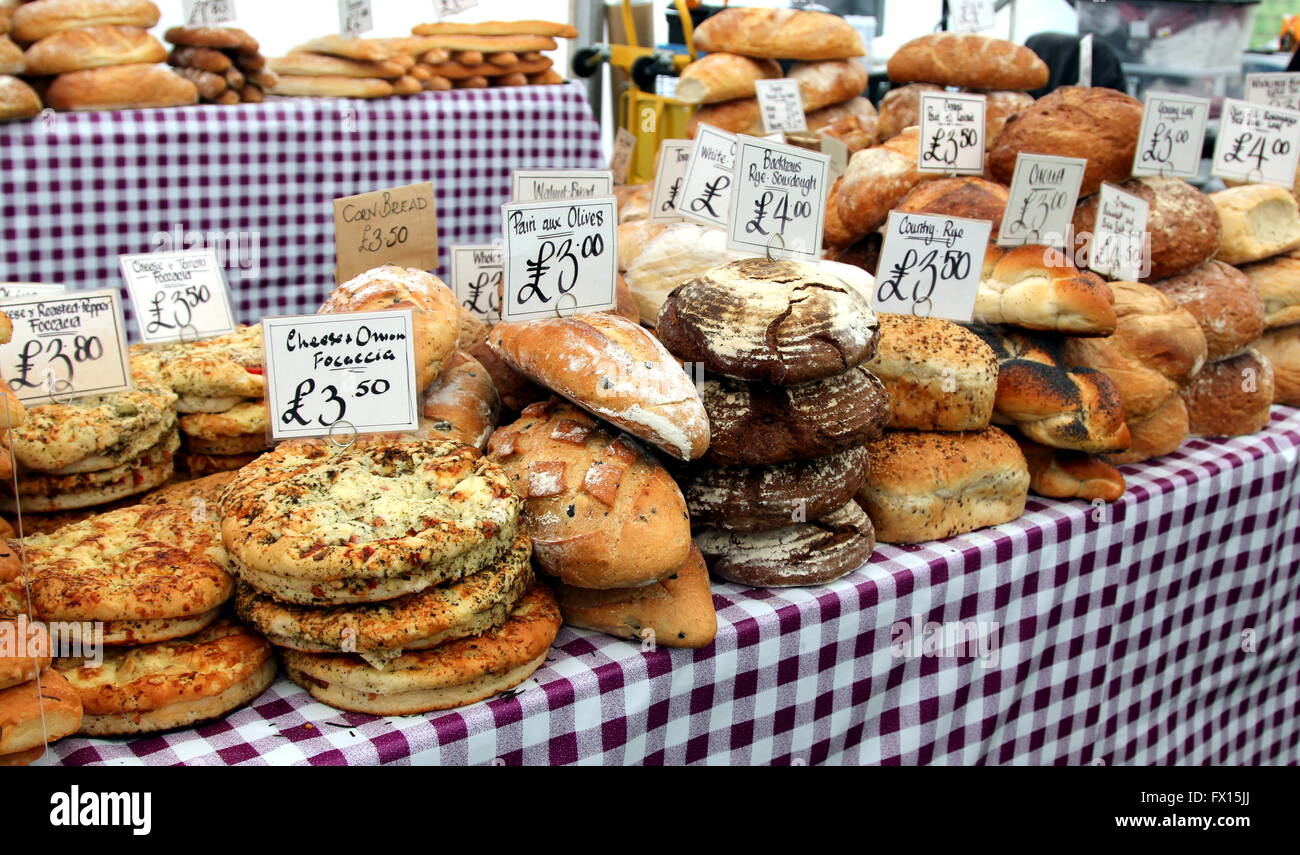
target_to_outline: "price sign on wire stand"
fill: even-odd
[[[1300,109],[1300,73],[1291,72],[1267,73],[1247,74],[1245,78],[1244,97],[1247,102],[1270,107],[1281,107],[1293,110]]]
[[[614,182],[620,185],[626,182],[636,141],[635,136],[625,128],[620,127],[616,135],[610,162],[610,168]]]
[[[972,94],[940,92],[936,93],[924,92],[920,100],[920,143],[918,157],[918,172],[938,172],[964,174],[982,174],[984,169],[986,96]]]
[[[371,0],[338,0],[338,10],[339,32],[346,37],[356,38],[374,28]]]
[[[1104,183],[1100,189],[1097,209],[1089,255],[1089,268],[1105,276],[1128,281],[1137,281],[1150,272],[1149,255],[1149,235],[1147,228],[1149,205],[1143,199],[1120,190],[1112,184]]]
[[[418,403],[414,351],[413,313],[405,310],[264,318],[262,324],[265,355],[266,392],[273,440],[333,436],[341,427],[349,433],[404,432],[418,430]]]
[[[334,214],[336,254],[336,281],[340,283],[377,266],[392,264],[429,271],[439,264],[434,190],[430,181],[334,199]]]
[[[732,176],[738,137],[703,123],[698,129],[691,152],[682,189],[681,201],[677,206],[678,213],[685,218],[706,225],[725,227],[729,211],[733,180]]]
[[[991,227],[990,221],[936,215],[908,214],[891,211],[886,224],[872,303],[875,311],[969,322],[972,318]]]
[[[64,286],[56,284],[17,282],[0,282],[0,301],[23,297],[40,296],[49,296],[61,294],[66,290]]]
[[[183,12],[188,27],[207,27],[219,25],[233,21],[236,17],[234,0],[183,0]]]
[[[1132,170],[1134,176],[1156,175],[1189,179],[1194,178],[1199,174],[1201,154],[1210,106],[1209,99],[1166,93],[1147,93],[1138,145]]]
[[[612,195],[614,186],[614,176],[612,170],[556,169],[519,169],[512,172],[512,201],[550,201],[588,199]]]
[[[1270,183],[1290,189],[1295,183],[1297,156],[1300,152],[1300,112],[1278,107],[1270,107],[1224,98],[1211,171],[1213,175],[1240,181]]]
[[[488,323],[495,323],[501,320],[501,291],[503,287],[504,271],[503,251],[501,245],[454,245],[451,250],[451,272],[453,289],[461,308]]]
[[[3,310],[14,326],[11,342],[0,346],[0,371],[12,392],[25,404],[32,405],[128,390],[132,384],[126,345],[126,337],[119,291],[115,288],[101,291],[68,293],[60,296],[23,297],[6,301]]]
[[[957,33],[986,31],[993,28],[996,20],[995,0],[951,0],[948,24],[948,31]]]
[[[996,242],[1001,245],[1041,244],[1065,247],[1087,161],[1083,159],[1019,153],[1013,174],[1007,207]]]
[[[615,284],[617,272],[616,200],[612,195],[583,201],[519,202],[502,205],[505,267],[505,297],[502,307],[502,319],[507,322],[602,311],[616,306]]]
[[[807,128],[802,96],[798,81],[787,78],[758,80],[755,86],[764,128],[767,134],[805,131]]]
[[[477,0],[433,0],[435,17],[440,20],[456,15],[478,6]]]
[[[773,257],[790,256],[809,261],[818,260],[821,250],[827,194],[830,181],[829,156],[797,147],[746,136],[738,136],[735,173],[728,224],[728,249],[759,254],[767,253]]]
[[[226,282],[214,250],[205,250],[129,255],[119,256],[120,268],[133,304],[141,341],[146,344],[197,340],[233,332],[235,325]]]
[[[661,142],[652,194],[649,221],[656,223],[678,222],[683,220],[677,210],[677,205],[680,199],[693,145],[691,140],[667,139]]]

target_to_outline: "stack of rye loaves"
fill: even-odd
[[[184,441],[183,469],[192,477],[238,469],[255,459],[268,445],[267,407],[264,399],[263,350],[261,325],[240,326],[233,333],[195,342],[180,342],[150,349],[138,344],[132,348],[134,360],[149,364],[175,394],[175,410],[180,414],[179,425]]]
[[[577,29],[567,24],[538,20],[520,20],[471,23],[453,22],[424,23],[411,28],[413,33],[427,48],[419,58],[432,75],[449,80],[456,89],[558,84],[564,82],[563,76],[553,68],[554,60],[543,53],[558,48],[556,40],[577,38]]]
[[[29,622],[24,611],[10,612],[0,601],[0,766],[26,766],[43,756],[48,744],[75,733],[81,726],[83,714],[79,695],[58,671],[52,669],[51,644],[48,632],[41,623]],[[0,586],[5,586],[8,574],[17,572],[18,559],[7,546],[0,544]]]
[[[286,96],[369,98],[416,94],[427,89],[450,88],[421,71],[419,77],[412,73],[417,64],[413,51],[419,48],[402,39],[367,39],[330,35],[311,40],[295,48],[288,55],[269,59],[269,68],[279,77],[270,94]]]
[[[695,525],[697,542],[714,574],[737,583],[760,587],[813,585],[833,580],[865,564],[876,546],[871,522],[853,500],[867,475],[868,456],[865,444],[877,439],[889,416],[886,395],[878,379],[862,364],[875,353],[878,332],[867,294],[822,266],[750,257],[727,264],[675,288],[661,305],[656,332],[668,350],[701,374],[703,404],[709,420],[710,443],[702,462],[680,467],[679,478]]]
[[[25,73],[49,106],[57,110],[110,110],[195,104],[199,94],[194,84],[171,73],[161,63],[168,57],[165,47],[146,30],[158,23],[160,11],[150,0],[36,0],[13,10],[9,31],[14,42],[24,45]]]
[[[701,457],[709,443],[709,425],[697,390],[662,344],[634,321],[610,312],[495,325],[486,344],[494,358],[532,383],[560,396],[526,405],[517,421],[499,428],[489,440],[488,455],[506,471],[511,488],[524,500],[522,524],[533,540],[536,566],[557,580],[557,594],[566,623],[620,637],[677,647],[699,647],[711,643],[717,630],[707,569],[691,539],[690,518],[682,492],[649,445],[681,462]]]
[[[24,72],[26,67],[23,51],[9,36],[12,10],[9,6],[0,6],[0,120],[11,120],[29,118],[39,114],[43,105],[35,90],[18,76]]]
[[[709,54],[682,69],[677,89],[677,98],[689,104],[701,105],[691,120],[687,134],[693,137],[699,124],[707,124],[732,133],[761,135],[765,132],[755,85],[760,80],[788,77],[798,81],[810,133],[838,138],[854,152],[871,144],[876,134],[876,111],[862,94],[867,84],[867,69],[859,58],[866,53],[859,33],[840,17],[823,12],[787,9],[736,8],[723,10],[705,20],[694,32],[695,47]],[[777,60],[793,60],[786,73]]]
[[[202,102],[231,105],[243,102],[258,103],[263,102],[265,93],[276,86],[277,76],[267,69],[267,59],[261,54],[258,41],[242,29],[231,27],[173,27],[165,33],[165,40],[174,46],[167,58],[176,73],[195,84]]]

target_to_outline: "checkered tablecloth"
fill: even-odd
[[[322,706],[283,678],[249,706],[218,722],[187,730],[130,740],[66,739],[52,753],[64,763],[323,764],[411,763],[474,764],[645,763],[1282,764],[1300,759],[1300,409],[1275,407],[1270,428],[1254,436],[1224,441],[1195,440],[1153,464],[1125,467],[1130,488],[1120,503],[1108,506],[1034,499],[1020,520],[949,540],[903,548],[881,546],[866,567],[824,587],[767,591],[715,583],[719,630],[715,645],[700,651],[655,649],[565,627],[547,663],[515,693],[448,713],[394,719],[344,713]],[[895,624],[963,622],[986,633],[995,623],[997,644],[965,656],[907,655]]]
[[[599,129],[579,84],[560,85],[452,91],[370,101],[346,99],[271,99],[261,104],[85,113],[52,113],[30,121],[0,124],[0,281],[41,281],[83,290],[121,286],[118,255],[189,247],[175,243],[201,238],[224,260],[234,306],[241,321],[254,322],[266,315],[314,313],[334,282],[333,198],[429,180],[434,184],[440,255],[445,273],[451,244],[492,242],[500,235],[500,204],[509,200],[511,169],[533,167],[603,167]]]

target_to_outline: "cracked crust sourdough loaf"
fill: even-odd
[[[877,321],[866,299],[849,283],[817,266],[795,262],[752,258],[732,262],[676,287],[661,307],[656,332],[670,352],[682,360],[702,363],[706,370],[737,379],[791,385],[817,380],[851,369],[872,356],[877,343]]]
[[[498,559],[516,538],[520,500],[512,493],[506,472],[469,445],[441,441],[361,440],[342,450],[327,442],[287,442],[242,468],[221,497],[222,534],[241,580],[278,599],[304,605],[374,602],[424,590],[432,585],[459,579]]]
[[[840,16],[809,10],[751,8],[727,8],[709,17],[694,30],[695,47],[706,53],[725,52],[760,58],[810,60],[839,59],[862,56],[864,49],[861,35]]]

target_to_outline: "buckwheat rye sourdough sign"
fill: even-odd
[[[336,282],[343,282],[377,266],[391,264],[429,271],[436,269],[439,263],[434,193],[430,181],[334,199],[334,214],[336,253]]]
[[[38,296],[7,300],[2,308],[13,324],[13,340],[0,347],[0,369],[11,391],[25,404],[31,405],[127,390],[132,387],[120,297],[117,289],[90,292],[76,292],[60,296]]]
[[[119,256],[120,267],[132,301],[141,341],[147,345],[181,340],[190,341],[230,333],[235,328],[226,281],[213,249],[194,251],[129,255]]]
[[[829,179],[829,156],[796,147],[739,135],[728,227],[728,248],[756,254],[769,254],[773,257],[792,257],[813,261],[820,256]]]
[[[386,432],[409,432],[419,428],[411,310],[264,318],[262,324],[265,352],[266,392],[273,440]]]
[[[519,202],[502,205],[505,267],[505,296],[502,307],[502,317],[506,322],[602,311],[616,306],[616,200],[611,195],[585,201]]]
[[[889,214],[885,229],[872,304],[876,311],[969,322],[972,317],[991,226],[989,221],[935,215],[894,213]]]

